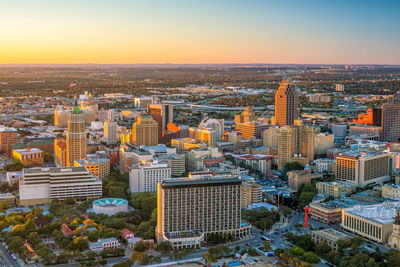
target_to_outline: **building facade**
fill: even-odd
[[[141,162],[137,164],[132,165],[130,169],[129,176],[129,188],[132,193],[143,192],[157,192],[157,184],[163,181],[171,178],[171,169],[166,163],[162,162],[158,162],[158,159],[153,161]]]
[[[143,115],[145,116],[140,116],[136,117],[136,121],[132,126],[132,141],[135,145],[139,146],[143,145],[150,146],[157,145],[159,141],[158,131],[159,127],[157,122],[150,116],[147,116]]]
[[[74,166],[75,160],[81,160],[86,158],[86,154],[87,150],[86,148],[87,144],[85,126],[85,117],[81,110],[76,106],[75,106],[71,112],[69,116],[68,124],[68,128],[66,136],[66,150],[67,166]]]
[[[276,124],[281,126],[288,125],[293,125],[295,120],[299,119],[299,112],[298,108],[299,104],[299,97],[294,84],[293,84],[286,80],[281,82],[281,83],[275,96],[275,120]]]

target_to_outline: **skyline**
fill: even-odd
[[[215,4],[211,1],[167,1],[95,1],[59,1],[55,3],[48,0],[34,1],[21,0],[2,4],[3,14],[0,18],[0,24],[9,26],[0,28],[0,35],[3,40],[0,44],[0,64],[165,64],[255,64],[371,64],[400,65],[400,50],[398,46],[400,38],[399,20],[396,13],[400,4],[394,1],[385,1],[384,5],[373,1],[353,1],[349,4],[344,1],[327,2],[315,1],[281,1],[277,3],[273,1],[219,1]]]

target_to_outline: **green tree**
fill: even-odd
[[[81,237],[77,237],[73,240],[73,244],[74,248],[79,250],[82,251],[88,248],[89,247],[88,242],[85,238]]]
[[[149,249],[150,245],[148,242],[140,241],[138,242],[136,242],[134,246],[134,250],[140,252],[144,252]]]
[[[41,238],[37,232],[32,232],[28,234],[27,239],[28,241],[31,245],[35,246],[40,243],[42,239]]]
[[[324,255],[331,251],[332,250],[331,248],[325,240],[324,242],[318,243],[315,247],[315,252],[319,255]]]
[[[159,244],[158,244],[155,250],[158,251],[160,251],[165,254],[170,252],[174,249],[173,248],[172,244],[168,241],[163,241]]]
[[[320,262],[318,255],[313,252],[309,251],[311,252],[307,252],[302,256],[302,260],[304,260],[304,261],[312,264],[316,264]]]

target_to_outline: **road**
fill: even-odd
[[[2,244],[0,244],[0,267],[6,266],[15,267],[20,267],[20,265],[17,261],[12,258],[10,254],[6,251]]]

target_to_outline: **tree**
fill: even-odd
[[[19,236],[13,236],[7,243],[7,244],[10,250],[20,255],[25,251],[24,244],[24,240]]]
[[[140,241],[138,242],[136,242],[134,246],[134,250],[140,252],[145,252],[150,246],[148,242]]]
[[[292,212],[292,211],[289,207],[285,206],[281,206],[280,208],[280,212],[281,211],[283,216],[286,217],[288,217]]]
[[[289,171],[298,170],[302,170],[304,169],[304,165],[303,167],[299,162],[289,162],[285,164],[283,168],[283,173],[287,173]]]
[[[65,204],[70,205],[74,205],[75,204],[75,200],[72,198],[66,198],[64,201]]]
[[[77,237],[73,240],[73,244],[74,248],[78,249],[78,250],[82,251],[88,248],[89,247],[88,242],[85,238],[81,237]]]
[[[208,253],[204,252],[203,251],[202,256],[206,262],[207,263],[215,262],[215,259]]]
[[[32,232],[28,234],[27,239],[28,241],[31,245],[35,246],[40,243],[42,239],[41,238],[37,232]]]
[[[304,261],[309,263],[316,264],[320,262],[319,258],[316,253],[309,251],[311,252],[307,252],[302,256],[302,260],[304,260]]]
[[[338,247],[338,252],[343,252],[344,249],[350,246],[350,242],[346,240],[341,239],[336,242],[336,243]]]
[[[113,267],[129,267],[132,265],[127,262],[119,262],[121,263],[117,263],[113,265],[111,266]]]
[[[315,252],[319,255],[324,255],[331,251],[332,250],[331,248],[325,240],[324,242],[318,243],[315,247]]]
[[[47,152],[43,154],[44,158],[44,162],[50,163],[48,162],[54,162],[54,155],[48,152]]]
[[[293,254],[297,256],[301,256],[305,253],[304,249],[303,249],[299,247],[296,246],[289,249],[289,251]]]
[[[159,243],[155,249],[156,251],[160,251],[165,254],[171,252],[173,249],[172,244],[168,241],[162,241],[160,244]]]
[[[4,166],[3,169],[6,171],[20,171],[24,168],[24,164],[23,166],[20,162],[15,163],[9,164]]]
[[[273,220],[272,222],[271,218],[267,217],[268,218],[263,218],[258,221],[257,220],[256,227],[262,230],[267,230],[271,229],[271,228],[273,224]]]

